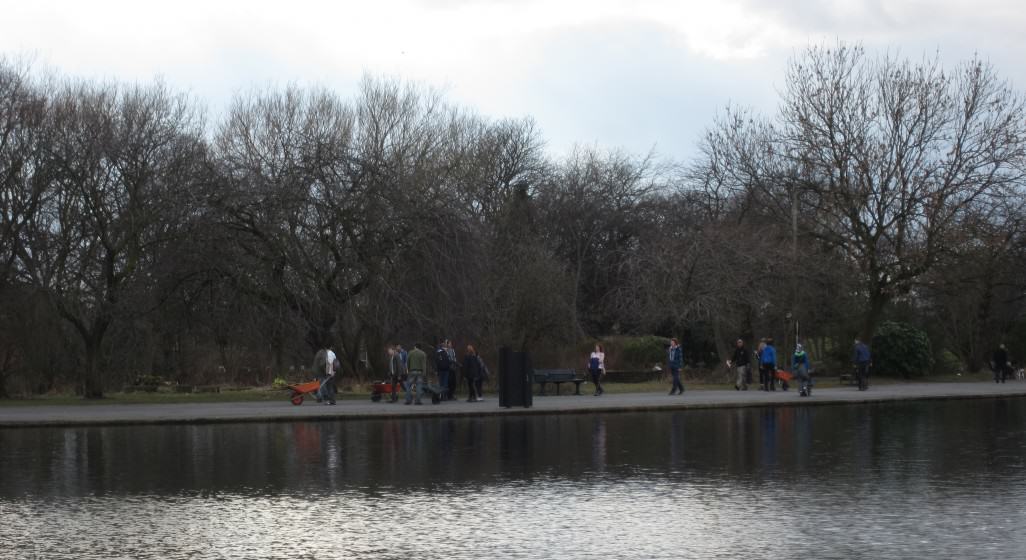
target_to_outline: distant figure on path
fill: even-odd
[[[1004,344],[1001,344],[992,354],[991,366],[994,374],[994,379],[995,383],[1004,383],[1010,372],[1008,353]]]
[[[792,357],[792,372],[799,382],[799,396],[811,396],[811,378],[810,373],[811,367],[808,355],[804,350],[802,344],[797,344],[795,351]]]
[[[434,355],[434,364],[442,400],[448,400],[449,396],[449,379],[451,371],[453,367],[453,360],[449,352],[448,341],[446,338],[436,349]]]
[[[458,372],[460,365],[457,359],[456,352],[452,342],[450,339],[446,339],[445,344],[446,351],[449,356],[450,362],[450,374],[448,382],[448,385],[443,387],[447,394],[448,400],[454,400],[457,392],[458,384]]]
[[[672,387],[668,395],[683,394],[685,390],[680,377],[680,371],[683,365],[683,353],[678,341],[676,338],[671,338],[667,359],[672,379]]]
[[[473,345],[467,345],[465,353],[462,368],[462,374],[467,383],[468,393],[467,402],[477,402],[483,400],[478,392],[477,384],[482,374],[481,367],[481,362]]]
[[[854,342],[853,359],[855,366],[858,385],[858,390],[863,391],[868,390],[868,381],[869,371],[871,364],[871,356],[870,349],[857,337]]]
[[[391,396],[390,403],[394,403],[398,401],[398,387],[404,380],[406,376],[406,366],[399,352],[400,347],[397,345],[393,345],[388,348],[389,364],[389,379],[391,387]]]
[[[764,344],[765,344],[760,354],[760,379],[762,382],[762,390],[767,391],[776,391],[776,381],[775,377],[776,371],[776,356],[773,338],[766,338]]]
[[[727,362],[728,368],[733,368],[735,373],[735,390],[748,390],[749,367],[750,363],[749,353],[744,344],[743,340],[739,338],[736,343],[732,359]]]
[[[329,405],[336,405],[335,396],[334,378],[337,369],[340,365],[336,355],[330,347],[324,347],[315,357],[315,364],[321,368],[319,374],[314,377],[321,382],[316,395],[317,402],[323,402]],[[323,365],[318,361],[323,351]]]
[[[600,382],[605,369],[605,355],[601,345],[596,344],[592,353],[590,354],[588,362],[588,369],[596,388],[594,395],[600,396],[605,392]]]
[[[408,356],[408,376],[406,388],[406,394],[405,405],[413,404],[422,405],[421,398],[423,393],[427,366],[427,354],[423,351],[421,343],[418,342]]]

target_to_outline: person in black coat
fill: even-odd
[[[463,361],[462,368],[462,372],[468,387],[468,395],[467,402],[476,402],[482,400],[478,390],[478,383],[482,375],[481,366],[481,362],[473,345],[467,345],[466,352]]]

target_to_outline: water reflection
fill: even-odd
[[[21,547],[0,549],[0,557],[21,557],[10,550],[34,550],[46,557],[109,557],[113,541],[119,556],[203,558],[236,557],[554,557],[897,557],[1026,555],[1026,545],[1017,528],[1025,525],[1026,399],[988,401],[693,411],[669,413],[178,426],[0,430],[0,540]],[[422,540],[404,538],[394,529],[410,521],[446,537],[424,549]],[[82,538],[57,540],[43,538],[54,525],[74,529]],[[334,538],[314,537],[329,524]]]

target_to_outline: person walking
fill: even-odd
[[[413,404],[422,405],[421,398],[423,393],[426,376],[427,366],[427,354],[423,351],[421,343],[417,342],[413,350],[408,353],[408,377],[406,387],[406,394],[405,405]]]
[[[678,341],[676,338],[671,338],[667,360],[672,379],[672,387],[668,395],[683,394],[685,390],[680,377],[680,371],[683,365],[683,353]]]
[[[448,400],[454,400],[458,389],[458,377],[460,365],[457,359],[456,352],[452,342],[450,339],[446,339],[445,344],[446,351],[449,357],[450,363],[450,369],[449,382],[447,386],[443,387],[447,392]]]
[[[792,357],[792,372],[799,382],[799,396],[811,396],[811,378],[810,373],[811,367],[808,355],[804,350],[802,344],[797,344],[795,351]]]
[[[605,355],[601,344],[596,344],[592,353],[590,354],[588,362],[588,369],[591,375],[592,380],[595,386],[595,396],[600,396],[605,392],[600,382],[605,369]]]
[[[399,353],[399,345],[393,345],[388,348],[389,362],[389,377],[391,388],[391,396],[390,403],[394,403],[398,401],[398,386],[405,380],[406,374],[406,366]]]
[[[776,391],[775,377],[776,367],[776,356],[773,338],[766,338],[764,345],[760,354],[760,379],[762,382],[762,390],[767,391]]]
[[[447,348],[448,340],[446,339],[437,347],[434,353],[434,365],[437,377],[441,400],[448,400],[449,388],[449,378],[453,365],[453,361]]]
[[[479,358],[473,345],[467,345],[462,366],[462,374],[467,383],[468,395],[466,402],[477,402],[482,400],[478,392],[477,383],[481,375],[481,363]]]
[[[328,405],[335,405],[335,374],[340,364],[336,355],[330,347],[324,347],[324,366],[323,375],[320,379],[320,384],[316,396],[318,402],[322,402]]]
[[[483,384],[488,381],[490,374],[489,370],[485,362],[479,353],[478,354],[475,349],[475,353],[479,366],[479,374],[475,381],[475,388],[478,401],[484,401],[483,390]]]
[[[750,360],[748,351],[743,340],[739,338],[736,342],[732,359],[727,361],[728,368],[733,368],[735,375],[735,390],[748,390],[748,384]]]
[[[859,391],[864,391],[868,389],[868,380],[871,363],[871,352],[867,345],[862,342],[859,338],[855,338],[853,353],[853,362],[855,366]]]
[[[1010,371],[1008,353],[1004,344],[1002,344],[992,353],[991,365],[993,370],[995,383],[1004,383]]]

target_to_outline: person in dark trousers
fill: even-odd
[[[449,356],[450,362],[450,373],[448,382],[448,386],[442,387],[447,390],[447,394],[448,400],[454,400],[456,395],[459,383],[458,376],[458,370],[460,365],[457,358],[455,349],[451,340],[446,339],[445,344],[446,351]]]
[[[871,363],[871,356],[870,349],[857,337],[854,342],[853,358],[853,362],[855,366],[858,385],[858,390],[863,391],[868,390],[868,380]]]
[[[762,390],[767,391],[776,391],[775,377],[776,369],[776,358],[775,349],[772,338],[766,338],[764,347],[760,355],[760,379],[762,382]]]
[[[605,355],[601,345],[596,343],[593,352],[589,355],[588,368],[595,386],[595,396],[601,396],[604,392],[601,382],[601,378],[605,367]]]
[[[413,403],[420,405],[426,379],[427,369],[427,356],[422,348],[422,344],[418,342],[413,349],[408,355],[408,378],[406,386],[406,393],[405,404],[409,405]]]
[[[467,345],[462,367],[462,374],[467,383],[468,393],[467,402],[477,402],[482,400],[478,394],[477,383],[481,375],[481,362],[473,345]]]
[[[735,390],[748,390],[749,367],[750,363],[749,353],[742,339],[737,339],[732,359],[727,362],[728,367],[733,369],[735,374]]]
[[[393,345],[388,348],[389,362],[389,379],[391,387],[391,396],[390,403],[394,403],[398,401],[398,388],[405,379],[406,375],[406,366],[400,354],[398,345]]]
[[[792,357],[792,372],[799,383],[799,396],[811,396],[811,378],[810,374],[811,366],[808,355],[804,350],[802,344],[797,344],[795,351]]]
[[[683,354],[677,338],[671,338],[670,345],[668,352],[668,367],[670,371],[672,379],[672,387],[668,395],[683,394],[685,390],[680,377],[680,371],[683,365]]]
[[[452,359],[447,347],[448,340],[444,340],[436,349],[434,355],[434,363],[439,389],[443,392],[441,396],[442,400],[448,400],[449,396],[449,378],[451,370],[453,366]]]
[[[1004,344],[1001,344],[998,349],[995,350],[992,355],[991,365],[993,370],[995,383],[1004,383],[1010,371],[1008,353]]]
[[[475,348],[475,353],[479,366],[479,374],[475,381],[475,388],[478,401],[484,401],[483,390],[483,384],[488,381],[490,374],[488,367],[479,353],[477,353]]]

